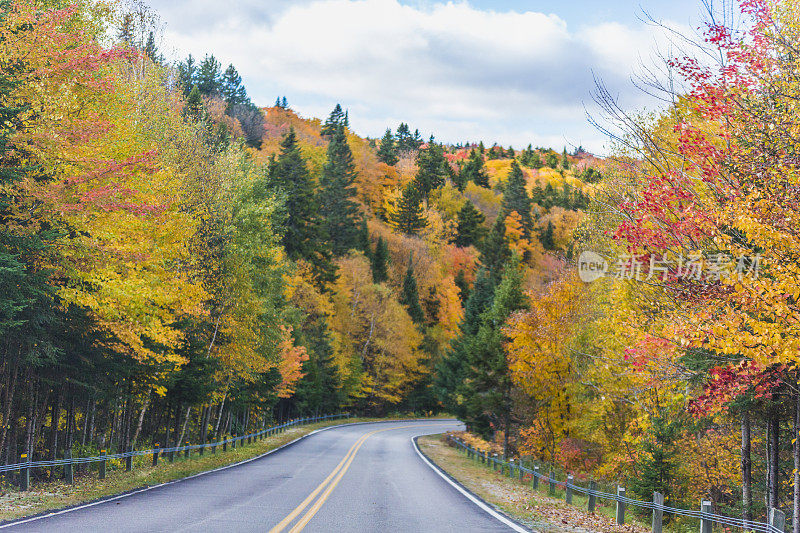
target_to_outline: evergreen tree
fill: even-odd
[[[280,190],[284,196],[285,219],[283,225],[284,231],[282,242],[288,257],[294,260],[302,259],[310,263],[317,283],[321,288],[335,279],[335,267],[330,260],[330,249],[325,246],[327,238],[319,221],[319,207],[313,193],[314,185],[300,150],[295,132],[293,128],[282,138],[280,154],[269,169],[269,175],[272,186]]]
[[[462,305],[465,305],[470,295],[470,288],[468,282],[467,282],[465,273],[463,269],[459,269],[455,277],[454,282],[458,289],[460,298]]]
[[[339,103],[337,103],[335,107],[325,122],[320,132],[321,135],[331,137],[335,134],[340,127],[344,127],[345,115]]]
[[[290,108],[289,107],[288,101],[286,97],[287,96],[283,96],[281,100],[281,108],[286,109]]]
[[[464,316],[459,326],[459,336],[454,339],[448,351],[437,363],[435,367],[434,390],[447,411],[462,419],[466,416],[466,398],[463,393],[468,370],[470,353],[474,350],[474,346],[481,323],[481,316],[492,304],[495,286],[491,278],[483,268],[478,273],[474,285],[467,298],[464,309]],[[467,292],[462,290],[462,298]],[[463,282],[463,269],[460,273]]]
[[[154,63],[161,64],[163,60],[163,56],[158,53],[158,49],[156,45],[155,40],[154,32],[150,30],[148,36],[144,50],[145,55]]]
[[[301,342],[308,348],[309,359],[303,362],[303,378],[298,382],[294,396],[300,415],[318,415],[336,412],[340,407],[342,401],[341,394],[341,380],[333,356],[333,349],[324,318],[318,317],[302,330]]]
[[[635,469],[637,475],[632,482],[631,488],[633,493],[643,498],[652,496],[654,491],[663,494],[667,503],[671,503],[679,466],[677,460],[678,450],[675,444],[681,435],[681,422],[679,418],[661,412],[658,416],[651,417],[651,426],[644,441],[642,453],[638,454]]]
[[[401,123],[398,127],[396,133],[396,147],[399,152],[411,151],[415,148],[413,138],[411,134],[409,126],[405,123]]]
[[[221,65],[213,55],[206,55],[204,59],[201,63],[197,72],[196,84],[201,94],[205,96],[216,96],[220,94],[221,84]]]
[[[511,251],[505,236],[505,217],[499,216],[486,238],[483,239],[480,250],[480,263],[495,280],[498,280],[501,275],[503,266],[511,257]]]
[[[418,290],[416,280],[413,269],[413,263],[409,259],[409,264],[403,282],[402,291],[399,298],[399,302],[404,305],[409,315],[415,324],[419,325],[423,323],[425,316],[422,308],[420,304]]]
[[[478,148],[479,150],[479,152],[482,156],[485,152],[485,146],[483,142],[484,141],[480,141]]]
[[[485,167],[483,157],[475,150],[470,151],[470,157],[461,169],[461,173],[463,176],[462,181],[472,181],[477,185],[487,188],[489,187],[489,177]]]
[[[182,91],[184,97],[187,97],[196,84],[197,67],[196,66],[195,60],[191,54],[190,54],[185,61],[179,63],[177,70],[177,82]]]
[[[336,256],[346,255],[350,249],[358,249],[360,216],[358,206],[354,200],[356,193],[354,185],[356,174],[352,153],[346,138],[343,125],[339,125],[333,134],[327,150],[327,161],[320,176],[319,209],[325,233],[330,240],[330,248]]]
[[[275,102],[274,107],[279,108],[281,108],[281,102],[280,97],[276,97],[276,101]]]
[[[541,233],[540,241],[544,249],[548,250],[552,250],[555,248],[554,237],[554,226],[551,220],[547,225],[545,230]]]
[[[460,192],[463,192],[467,185],[468,179],[464,172],[465,165],[460,161],[456,164],[458,164],[458,170],[452,174],[452,179],[453,183]]]
[[[567,151],[565,146],[564,148],[561,161],[561,165],[562,169],[567,170],[570,168],[570,163],[569,161]]]
[[[388,245],[386,241],[383,237],[379,237],[373,254],[371,258],[371,266],[373,281],[375,283],[382,283],[388,280],[388,270],[389,254]]]
[[[550,168],[554,169],[558,168],[558,164],[559,162],[558,157],[555,152],[551,150],[547,153],[546,158],[546,166]]]
[[[412,141],[412,145],[413,149],[419,149],[423,143],[423,140],[420,133],[418,129],[415,129],[414,136],[413,134]]]
[[[397,156],[394,139],[391,129],[387,129],[382,139],[381,140],[380,147],[377,154],[379,159],[380,160],[388,165],[395,165],[399,160]]]
[[[197,86],[195,85],[190,91],[185,103],[184,112],[184,116],[190,117],[196,121],[203,120],[205,115],[205,108],[203,99]]]
[[[526,236],[529,236],[532,225],[531,208],[531,201],[526,189],[526,181],[522,170],[515,159],[512,163],[510,171],[503,195],[503,212],[507,214],[515,210],[520,216]]]
[[[454,240],[454,244],[460,247],[464,247],[477,244],[482,236],[484,231],[482,225],[485,220],[485,216],[473,205],[471,201],[467,200],[463,207],[459,210],[457,225],[457,233]]]
[[[416,161],[418,170],[415,176],[416,187],[425,200],[432,191],[443,186],[448,175],[448,169],[449,165],[444,155],[444,149],[441,144],[434,143],[432,139],[426,148],[419,150]]]
[[[467,400],[465,422],[485,438],[492,439],[494,431],[500,429],[504,430],[504,456],[508,456],[509,437],[511,422],[512,394],[512,385],[506,348],[508,339],[503,332],[503,328],[511,313],[527,308],[527,299],[522,290],[522,270],[519,257],[514,256],[504,269],[502,278],[495,292],[492,307],[481,316],[479,329],[469,352],[467,370],[463,388]]]
[[[369,231],[366,217],[361,217],[358,236],[358,249],[362,251],[367,258],[371,258],[372,254],[371,246],[369,236]]]
[[[248,97],[240,75],[231,63],[222,75],[221,84],[221,95],[228,105],[230,110],[233,106],[244,105],[250,102]]]
[[[408,235],[415,235],[428,224],[421,204],[420,194],[416,187],[415,181],[411,181],[404,190],[401,197],[396,211],[391,218],[392,222],[396,229]]]

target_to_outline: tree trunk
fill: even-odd
[[[12,424],[11,417],[13,410],[12,408],[17,384],[18,366],[14,365],[10,378],[7,373],[4,400],[2,426],[0,429],[0,454],[4,450],[6,450],[6,446],[8,434],[8,429]],[[8,453],[5,454],[8,462]]]
[[[768,508],[777,507],[778,497],[778,483],[777,479],[779,470],[779,419],[777,414],[771,416],[768,422],[769,430],[769,439],[768,468],[769,472],[768,479],[768,502]]]
[[[185,435],[188,422],[192,407],[190,405],[186,410],[180,436],[178,439],[177,444],[179,447],[182,443]]]
[[[136,443],[141,431],[145,414],[150,403],[152,391],[149,391],[147,397],[144,402],[138,418],[136,429],[133,436],[131,440],[130,448],[135,450]]]
[[[741,461],[742,483],[743,519],[746,521],[752,521],[752,473],[751,450],[751,430],[749,413],[744,411],[741,418]]]

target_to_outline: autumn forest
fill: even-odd
[[[153,12],[139,4],[59,0],[3,0],[0,8],[0,463],[16,463],[22,453],[45,460],[185,442],[207,442],[296,417],[348,412],[368,416],[451,414],[466,423],[469,442],[502,455],[528,457],[580,478],[625,483],[632,496],[648,501],[660,491],[670,506],[691,506],[708,499],[716,512],[762,521],[770,507],[782,508],[800,533],[800,176],[797,157],[800,86],[800,10],[794,1],[744,0],[739,27],[711,19],[687,50],[663,65],[679,83],[659,87],[666,103],[658,113],[623,110],[599,84],[596,97],[606,113],[597,126],[612,137],[614,149],[602,158],[574,146],[501,146],[488,138],[446,143],[408,123],[387,124],[384,136],[363,137],[350,128],[351,111],[332,101],[328,117],[305,117],[292,109],[290,93],[272,102],[253,102],[235,66],[221,64],[210,49],[204,57],[167,61]],[[585,250],[600,258],[605,275],[589,280],[581,275]]]

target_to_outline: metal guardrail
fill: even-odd
[[[237,443],[246,439],[250,442],[255,439],[285,431],[288,427],[321,421],[346,418],[350,416],[349,413],[338,414],[296,419],[255,432],[239,436],[235,436],[215,442],[199,444],[159,448],[157,444],[155,448],[144,450],[135,450],[119,453],[88,457],[80,457],[51,460],[29,461],[14,464],[0,465],[0,473],[19,471],[22,477],[21,484],[26,491],[28,487],[30,469],[37,468],[59,466],[70,467],[70,479],[72,465],[92,463],[101,463],[101,478],[105,475],[105,463],[110,460],[119,459],[129,459],[126,463],[126,469],[131,470],[131,458],[138,456],[153,455],[153,466],[157,465],[159,455],[168,455],[172,459],[175,453],[184,452],[186,458],[192,450],[201,450],[201,454],[206,449],[211,449],[214,453],[217,447],[222,446],[223,450],[227,450],[227,445],[231,444],[234,449]],[[20,456],[25,458],[26,454]]]
[[[750,521],[739,518],[715,514],[705,510],[710,508],[710,502],[704,502],[700,511],[672,507],[663,504],[663,496],[656,492],[653,503],[625,497],[625,489],[620,487],[617,494],[605,492],[575,484],[571,475],[564,481],[557,480],[552,473],[546,475],[539,472],[537,467],[530,469],[510,461],[504,461],[481,450],[477,450],[457,437],[450,437],[451,441],[464,450],[471,457],[491,465],[496,470],[499,465],[502,472],[507,467],[511,476],[516,468],[521,480],[524,474],[531,474],[534,488],[537,488],[539,480],[548,482],[553,493],[555,484],[565,488],[567,503],[571,503],[571,491],[579,492],[589,497],[590,511],[594,511],[594,499],[599,498],[617,501],[617,523],[624,524],[624,510],[627,505],[653,510],[653,533],[661,533],[663,512],[699,519],[709,527],[700,526],[702,532],[711,531],[710,524],[715,523],[744,530],[765,533],[784,533],[785,523],[785,514],[775,507],[770,510],[769,523]]]

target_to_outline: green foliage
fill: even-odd
[[[389,254],[388,245],[386,241],[383,237],[379,237],[374,252],[371,257],[371,267],[373,282],[376,283],[382,283],[388,281],[388,272]]]
[[[503,194],[503,212],[507,214],[515,210],[520,216],[524,230],[528,236],[532,227],[531,206],[531,201],[526,189],[526,181],[523,172],[515,159],[511,165],[509,176]]]
[[[477,245],[480,241],[485,231],[482,225],[485,220],[485,216],[468,200],[460,210],[458,214],[457,223],[457,231],[453,243],[460,247],[464,247],[472,245]]]
[[[347,127],[346,120],[346,114],[342,109],[340,104],[337,103],[335,107],[323,125],[320,131],[320,135],[330,137],[334,136],[339,129]]]
[[[401,232],[408,235],[415,235],[422,229],[427,226],[427,221],[421,203],[421,198],[415,182],[411,181],[407,185],[403,192],[398,205],[397,210],[391,217],[393,225]]]
[[[444,149],[442,145],[434,143],[432,138],[425,148],[419,150],[416,162],[418,171],[415,176],[416,188],[424,198],[428,198],[432,191],[443,186],[447,177],[449,176],[449,165],[444,156]]]
[[[388,165],[395,165],[398,161],[397,152],[393,135],[392,134],[391,129],[387,129],[380,143],[380,147],[377,153],[379,159]]]
[[[489,177],[481,154],[475,150],[471,150],[469,159],[467,161],[461,168],[459,181],[465,184],[469,181],[473,181],[476,185],[487,188],[489,187]]]
[[[650,418],[651,425],[644,441],[641,452],[637,456],[637,460],[634,468],[637,475],[631,479],[631,491],[641,499],[652,498],[653,492],[658,492],[664,495],[666,504],[674,504],[674,497],[681,494],[675,492],[678,475],[679,465],[677,461],[678,451],[675,444],[682,432],[682,422],[680,418],[663,412]]]
[[[356,175],[352,152],[347,141],[343,126],[339,125],[333,134],[327,148],[327,161],[323,168],[319,183],[318,203],[324,234],[329,240],[329,245],[335,256],[341,256],[359,247],[360,212],[355,201],[356,191],[354,184]]]
[[[419,296],[416,279],[413,268],[413,264],[409,259],[409,264],[404,277],[402,290],[398,299],[400,303],[404,305],[409,315],[415,324],[420,325],[424,322],[425,315],[421,306]]]

